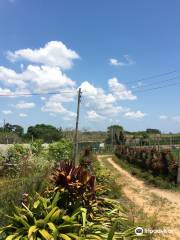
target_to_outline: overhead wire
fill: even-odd
[[[123,84],[128,84],[145,81],[152,79],[158,78],[161,77],[172,74],[173,73],[180,72],[180,69],[176,69],[168,72],[158,74],[152,75],[148,77],[141,78],[139,79],[126,82]]]
[[[151,86],[156,85],[173,80],[179,78],[180,78],[180,76],[174,76],[176,77],[169,78],[164,80],[158,81],[145,85],[134,87],[137,89],[139,88],[139,90],[134,90],[130,89],[134,92],[145,92],[154,90],[168,87],[178,85],[180,84],[180,82],[178,82],[170,84],[157,86],[152,88],[142,89],[142,88]],[[38,93],[34,92],[30,93],[16,93],[0,94],[0,97],[10,97],[27,96],[32,96],[49,95],[56,95],[70,93],[74,93],[78,91],[79,90],[74,90],[76,91],[64,91],[48,92],[44,92]],[[144,78],[138,79],[140,80],[135,80],[123,83],[124,84],[126,85],[132,83],[136,83],[148,80],[153,79],[164,76],[169,75],[173,73],[178,72],[180,71],[180,69],[175,69],[175,70],[159,74],[154,75]],[[88,92],[86,90],[82,92]],[[98,98],[102,98],[97,96],[96,96]],[[82,96],[85,97],[87,96]]]

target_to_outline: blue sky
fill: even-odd
[[[45,95],[28,97],[0,97],[0,119],[25,126],[43,122],[65,127],[73,127],[75,123],[76,101],[76,90],[81,86],[83,90],[80,123],[81,128],[105,130],[109,124],[121,124],[128,130],[142,130],[148,128],[158,128],[165,132],[180,132],[180,114],[178,106],[180,85],[176,85],[168,88],[145,92],[146,89],[169,84],[179,83],[180,79],[174,77],[180,76],[180,30],[179,26],[180,18],[179,8],[180,4],[178,0],[138,1],[122,0],[100,1],[66,0],[0,0],[0,94],[5,95],[25,92],[30,93],[35,92],[42,93],[61,91],[59,95],[49,96]],[[140,79],[154,75],[169,72],[177,69],[176,72],[157,78],[149,79],[145,81]],[[134,80],[134,83],[127,83]]]

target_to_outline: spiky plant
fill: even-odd
[[[75,166],[74,162],[68,161],[61,161],[59,165],[54,171],[51,177],[51,179],[56,188],[55,187],[55,191],[60,191],[61,193],[61,198],[58,203],[60,207],[64,207],[69,209],[69,211],[72,211],[79,206],[81,206],[86,207],[90,212],[92,202],[95,200],[95,176],[93,176],[81,166]]]

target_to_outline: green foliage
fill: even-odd
[[[146,132],[150,134],[161,134],[161,131],[158,129],[153,129],[150,128],[146,129]]]
[[[13,213],[13,209],[12,205],[21,205],[22,197],[23,193],[27,193],[31,196],[33,196],[36,192],[40,192],[44,191],[47,185],[47,182],[42,173],[39,173],[39,175],[32,175],[28,177],[22,178],[7,179],[1,178],[0,183],[0,226],[2,226],[9,223],[9,218],[8,220],[5,216],[6,214],[10,215]]]
[[[33,137],[35,139],[41,139],[46,143],[50,143],[54,141],[60,141],[58,140],[62,139],[62,128],[58,129],[55,127],[51,125],[42,124],[38,124],[34,126],[30,126],[27,131],[26,137],[30,139]]]
[[[36,140],[32,142],[30,147],[32,152],[32,154],[36,155],[37,156],[38,156],[42,153],[43,149],[43,144],[42,146],[43,142],[43,141],[39,139],[37,140]]]
[[[12,146],[8,149],[6,157],[6,161],[9,163],[18,163],[28,155],[29,151],[29,149],[28,148],[23,146],[24,145],[16,144]]]
[[[11,224],[1,229],[0,231],[6,234],[9,238],[14,239],[44,239],[49,240],[54,239],[52,240],[61,239],[77,239],[83,230],[87,223],[86,214],[86,209],[82,208],[78,208],[72,215],[68,215],[65,210],[60,209],[57,205],[57,202],[59,198],[59,191],[52,199],[43,197],[38,195],[35,201],[30,201],[27,207],[24,203],[22,208],[15,207],[15,214],[11,217]]]
[[[109,144],[114,144],[112,145],[119,144],[124,144],[126,142],[126,138],[125,133],[122,126],[116,125],[111,125],[113,126],[109,126],[107,132],[107,136],[106,143]]]
[[[94,160],[93,168],[95,169],[96,179],[97,180],[96,191],[97,196],[103,196],[115,199],[119,199],[122,194],[121,193],[121,187],[117,185],[116,180],[115,182],[116,177],[113,175],[112,175],[110,170],[101,166],[99,162],[96,160],[95,162]]]
[[[67,141],[63,139],[63,140],[60,141],[55,143],[49,144],[49,157],[50,159],[55,161],[58,162],[62,160],[66,160],[71,159],[72,155],[73,146],[72,142]]]
[[[0,132],[11,132],[15,133],[19,136],[22,136],[24,132],[24,130],[21,126],[17,125],[13,125],[9,123],[7,123],[4,125],[5,126],[0,128]]]

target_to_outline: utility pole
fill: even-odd
[[[6,122],[4,118],[4,132],[6,140],[6,144],[8,144],[8,139],[6,129]]]
[[[82,91],[81,93],[81,88],[79,88],[78,92],[78,96],[77,109],[76,124],[75,134],[74,141],[74,147],[73,160],[75,164],[76,164],[78,149],[78,133],[79,117],[80,105],[81,97]]]

